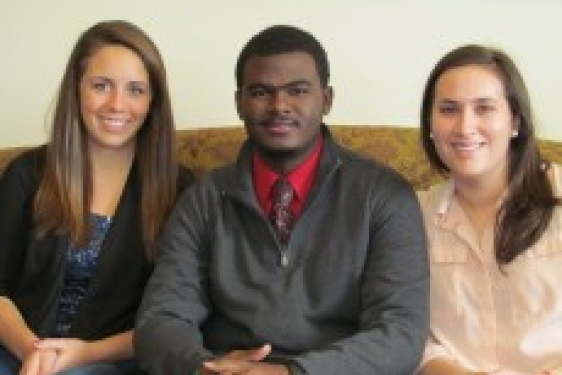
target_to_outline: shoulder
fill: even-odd
[[[421,218],[419,203],[412,186],[407,179],[398,172],[390,167],[368,157],[342,148],[340,155],[340,165],[336,173],[334,187],[345,196],[350,205],[370,213],[383,222],[391,218],[395,218],[395,222],[408,222],[417,224]]]
[[[200,200],[203,196],[220,195],[220,192],[229,187],[232,188],[237,182],[240,176],[235,163],[231,163],[211,170],[196,178],[193,178],[186,187],[184,191],[195,200]]]
[[[427,218],[436,214],[449,206],[451,201],[454,187],[452,180],[446,180],[430,187],[426,190],[421,190],[416,192],[423,214]]]
[[[30,183],[35,180],[39,180],[43,172],[45,163],[46,148],[45,146],[41,146],[26,151],[14,158],[7,166],[2,176],[2,181],[22,180],[22,179]]]
[[[409,190],[414,191],[408,180],[402,175],[391,167],[369,157],[339,145],[340,152],[341,168],[344,178],[354,179],[356,181],[364,181],[373,187],[384,190],[387,189]]]
[[[178,191],[180,192],[194,183],[196,179],[194,173],[188,168],[184,165],[180,163],[179,165],[178,163],[178,183],[177,181]]]
[[[45,156],[45,149],[42,147],[27,151],[14,158],[8,165],[2,175],[0,182],[0,208],[11,210],[7,207],[16,207],[22,202],[26,202],[34,196],[39,186],[43,175]]]
[[[328,159],[332,163],[337,161],[340,165],[340,171],[347,178],[357,179],[363,181],[375,182],[382,187],[392,186],[393,185],[411,188],[411,185],[406,178],[390,166],[379,161],[368,155],[362,153],[357,150],[353,150],[334,138],[327,128],[324,134],[324,160]]]

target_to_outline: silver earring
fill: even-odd
[[[429,138],[432,139],[434,138],[433,134],[431,131],[429,134]]]
[[[512,134],[512,138],[517,138],[518,136],[518,132],[517,130],[513,130]]]

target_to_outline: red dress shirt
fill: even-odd
[[[295,190],[295,197],[291,204],[291,210],[295,218],[299,218],[311,188],[317,169],[323,145],[323,138],[319,136],[319,140],[313,152],[298,166],[286,175]],[[262,209],[269,215],[272,207],[272,187],[280,175],[267,166],[267,165],[257,152],[254,152],[253,163],[253,182],[258,201]]]

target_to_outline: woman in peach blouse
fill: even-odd
[[[431,263],[431,333],[419,371],[421,375],[490,374],[515,375],[562,374],[562,211],[559,198],[562,194],[562,169],[542,158],[537,145],[529,97],[521,75],[512,60],[503,51],[476,45],[469,45],[455,49],[441,59],[431,73],[424,92],[421,115],[423,147],[432,165],[449,177],[447,181],[419,194],[427,226]]]

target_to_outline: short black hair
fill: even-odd
[[[268,56],[276,54],[295,52],[304,52],[309,54],[313,57],[320,80],[323,87],[327,87],[329,80],[329,65],[326,52],[321,44],[313,35],[308,32],[293,26],[283,25],[274,25],[263,30],[251,38],[244,47],[239,55],[235,70],[236,83],[239,90],[242,85],[245,64],[251,56]]]

